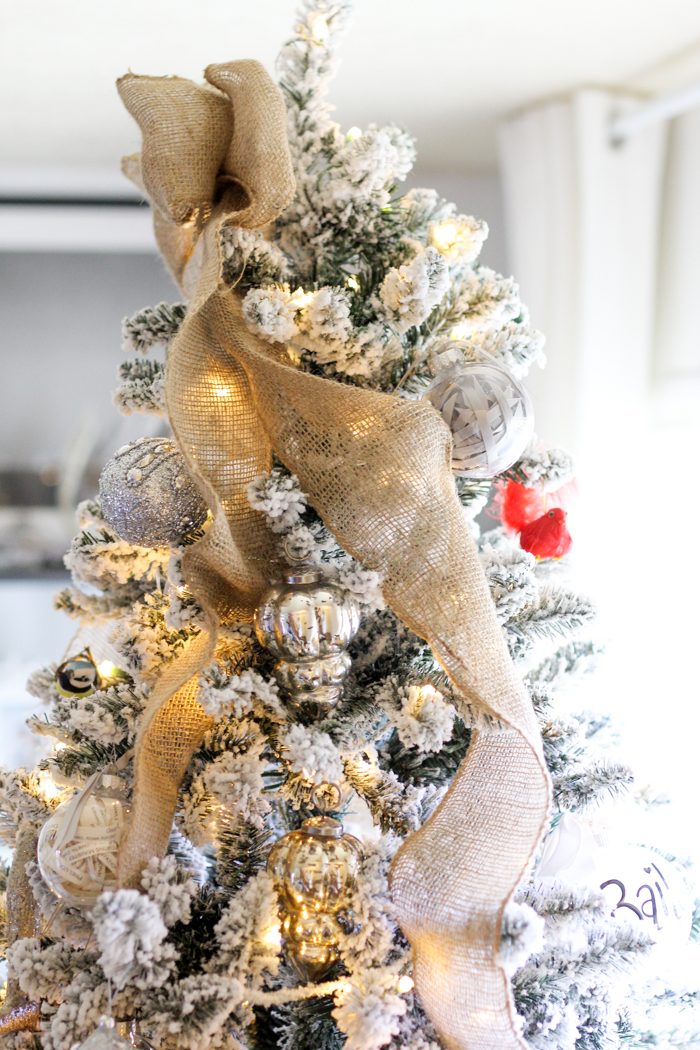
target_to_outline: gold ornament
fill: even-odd
[[[7,940],[9,945],[22,938],[40,936],[40,911],[31,889],[25,870],[28,863],[37,859],[37,833],[34,827],[28,826],[19,832],[7,885]],[[0,1011],[0,1036],[17,1031],[38,1031],[40,1016],[40,1003],[32,1001],[21,991],[17,977],[8,979],[6,998]]]
[[[99,773],[91,777],[81,792],[59,805],[42,827],[38,842],[38,863],[43,878],[54,893],[68,904],[76,906],[87,906],[93,903],[103,890],[117,887],[117,853],[128,823],[130,808],[124,799],[121,781],[117,776]]]
[[[363,854],[360,842],[354,836],[344,833],[342,823],[324,815],[306,820],[301,828],[285,835],[274,844],[268,859],[267,870],[275,883],[280,897],[283,945],[290,960],[303,980],[319,979],[337,958],[338,933],[342,930],[341,914],[350,902]]]
[[[55,683],[58,693],[62,696],[69,698],[89,696],[102,687],[102,679],[89,648],[87,648],[79,654],[62,663],[58,668],[55,674]]]
[[[133,1050],[153,1050],[151,1045],[140,1032],[138,1022],[134,1019],[126,1021],[117,1021],[108,1014],[103,1014],[99,1019],[97,1028],[80,1044],[76,1044],[76,1050]]]

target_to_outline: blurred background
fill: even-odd
[[[673,819],[664,814],[662,831],[688,852],[698,850],[696,749],[700,726],[696,661],[698,618],[696,540],[700,501],[695,470],[700,446],[700,339],[696,317],[700,303],[700,5],[694,0],[359,0],[332,95],[341,127],[397,121],[418,137],[419,161],[407,184],[434,186],[463,211],[487,220],[491,231],[481,261],[517,279],[535,325],[547,335],[548,368],[529,378],[541,439],[568,447],[578,457],[581,498],[573,526],[576,582],[598,601],[608,656],[575,703],[612,711],[624,724],[624,745],[639,782],[674,798]],[[119,102],[113,81],[125,71],[199,78],[206,64],[253,56],[270,68],[294,24],[296,0],[63,0],[3,0],[0,4],[0,587],[0,762],[32,762],[32,744],[21,726],[35,704],[24,691],[25,676],[40,663],[60,659],[74,626],[51,608],[51,595],[62,583],[62,553],[71,539],[75,502],[94,492],[101,467],[117,446],[158,426],[150,417],[122,418],[110,404],[120,360],[120,320],[142,306],[182,299],[155,252],[148,206],[119,172],[119,158],[139,148],[137,129]]]

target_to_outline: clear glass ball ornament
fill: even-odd
[[[363,856],[362,846],[358,839],[344,832],[342,823],[325,815],[306,820],[301,828],[282,837],[273,846],[268,859],[267,869],[274,882],[280,897],[282,924],[281,932],[286,953],[304,980],[317,979],[337,958],[338,935],[341,929],[340,914],[350,904]]]
[[[38,839],[37,860],[42,877],[53,892],[68,905],[83,907],[93,904],[104,890],[118,888],[117,853],[130,819],[130,805],[125,801],[121,779],[111,775],[102,775],[95,786],[61,803],[43,825]]]
[[[425,397],[440,413],[453,434],[452,469],[455,475],[476,479],[488,479],[506,470],[518,460],[533,436],[534,415],[530,399],[524,387],[503,367],[488,354],[473,347],[465,340],[451,340],[442,342],[431,356],[431,368],[435,377]]]
[[[199,491],[187,473],[185,461],[174,441],[164,438],[142,438],[121,448],[103,469],[99,483],[101,508],[106,521],[121,539],[139,546],[154,548],[179,545],[197,528],[204,524],[208,511]]]
[[[65,698],[88,697],[102,687],[102,680],[95,661],[88,647],[80,653],[62,663],[55,672],[55,684],[57,692]]]

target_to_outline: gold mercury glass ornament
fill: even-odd
[[[274,586],[264,597],[255,614],[255,628],[259,642],[276,657],[275,675],[292,708],[316,717],[322,717],[336,705],[342,693],[342,683],[348,672],[351,662],[346,649],[361,624],[359,607],[353,598],[334,583],[326,579],[321,571],[302,562],[286,573],[282,582]]]
[[[342,823],[324,814],[305,821],[300,829],[288,833],[276,842],[269,855],[267,869],[275,884],[279,895],[282,924],[281,930],[283,945],[288,958],[303,980],[318,980],[337,959],[338,934],[343,928],[341,921],[351,901],[363,855],[362,846],[358,839],[344,832]]]

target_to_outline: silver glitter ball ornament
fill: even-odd
[[[350,666],[350,659],[345,651],[360,624],[359,607],[353,598],[330,581],[325,580],[321,572],[305,568],[287,573],[282,583],[272,588],[264,598],[255,614],[256,635],[261,644],[277,657],[276,676],[292,707],[321,716],[336,704],[342,693],[342,684]]]
[[[187,473],[185,462],[174,441],[164,438],[142,438],[121,448],[107,464],[101,474],[99,485],[102,512],[106,521],[119,537],[135,545],[154,548],[180,545],[192,531],[203,525],[207,515],[207,508],[198,490]]]
[[[466,360],[464,350],[475,353],[468,343],[457,340],[442,343],[430,360],[435,378],[425,397],[439,411],[451,430],[453,439],[452,470],[458,476],[485,479],[493,477],[512,466],[520,457],[533,436],[534,415],[529,396],[523,386],[488,354],[480,352],[477,360]]]

